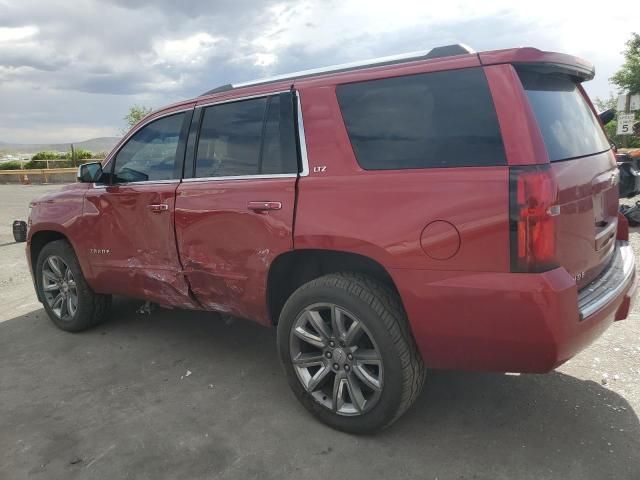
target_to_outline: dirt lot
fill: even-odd
[[[24,244],[13,244],[9,223],[15,218],[26,218],[29,199],[58,186],[0,186],[0,296],[4,302],[0,314],[0,478],[193,479],[215,478],[260,479],[278,478],[333,479],[409,478],[430,479],[640,479],[640,315],[637,307],[630,319],[615,325],[594,345],[554,373],[546,375],[507,375],[431,371],[418,403],[396,425],[375,437],[355,437],[330,430],[312,419],[290,394],[275,355],[275,332],[244,321],[224,321],[213,314],[159,310],[150,315],[135,314],[137,302],[118,299],[108,323],[87,333],[69,334],[55,329],[36,300],[24,257]],[[636,251],[640,253],[640,232],[632,233]]]

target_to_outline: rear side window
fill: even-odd
[[[297,173],[297,166],[291,93],[216,105],[205,108],[196,153],[196,177],[246,176],[268,174]]]
[[[345,123],[357,160],[362,168],[370,170],[451,167],[505,165],[506,161],[496,113],[484,73],[480,68],[473,68],[375,80],[338,86],[336,92]]]
[[[262,125],[267,102],[265,98],[222,104],[205,108],[197,150],[196,167],[196,177],[239,176],[256,174],[258,170]]]
[[[607,139],[596,117],[575,83],[570,77],[556,74],[545,74],[520,68],[518,73],[535,115],[544,140],[550,161],[560,161],[602,152],[611,149]]]

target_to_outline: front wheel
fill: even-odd
[[[110,305],[111,297],[107,295],[101,295],[94,293],[86,282],[75,254],[70,244],[64,240],[58,240],[45,244],[38,257],[35,270],[36,284],[40,298],[48,315],[55,325],[64,331],[77,332],[92,327],[103,321],[107,314]]]
[[[278,327],[278,349],[290,386],[303,405],[320,420],[336,429],[352,433],[369,433],[390,425],[408,409],[417,397],[423,385],[425,373],[424,365],[409,331],[406,317],[397,294],[384,284],[364,275],[346,273],[325,275],[304,285],[294,292],[283,308]]]

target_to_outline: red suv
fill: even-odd
[[[81,166],[78,183],[32,203],[27,251],[39,299],[55,324],[66,331],[80,331],[105,319],[112,293],[169,306],[223,312],[278,328],[278,352],[293,391],[306,408],[326,424],[349,432],[369,432],[391,424],[412,404],[423,386],[426,368],[545,373],[571,358],[614,322],[627,317],[637,282],[626,222],[618,214],[618,179],[614,155],[581,82],[593,78],[594,67],[577,57],[525,48],[477,53],[456,45],[377,61],[309,71],[249,83],[225,86],[150,114],[130,131],[103,162]]]

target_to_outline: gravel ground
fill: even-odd
[[[629,320],[615,324],[589,348],[556,371],[546,375],[509,375],[430,371],[425,390],[414,406],[396,425],[374,437],[355,437],[333,431],[311,419],[289,392],[275,354],[275,332],[244,321],[220,320],[215,314],[159,310],[150,315],[137,315],[135,301],[120,299],[116,302],[109,322],[96,329],[72,336],[52,326],[35,298],[24,257],[24,244],[12,244],[11,220],[26,217],[28,200],[58,186],[0,186],[0,296],[4,300],[0,321],[0,478],[183,478],[187,479],[214,478],[302,478],[529,479],[640,479],[640,316],[637,304]],[[630,236],[636,252],[640,252],[640,233],[636,228]]]

